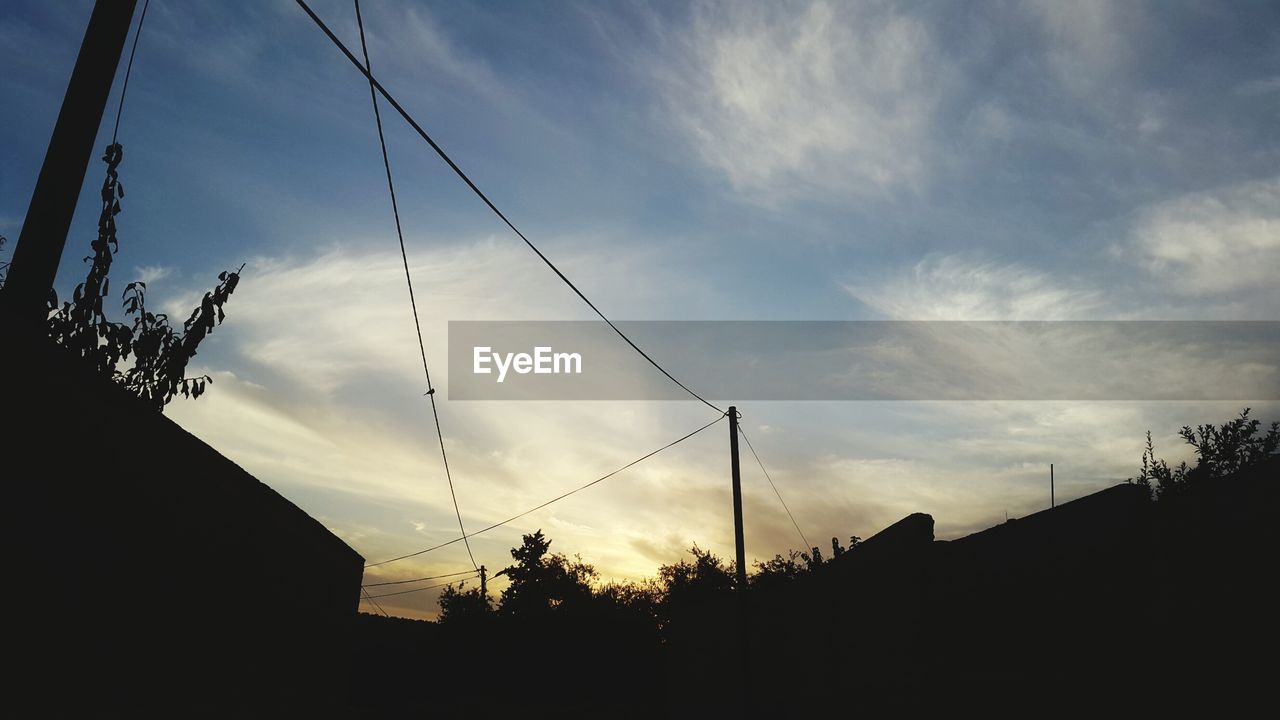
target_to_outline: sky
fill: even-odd
[[[1264,2],[1027,2],[920,3],[877,2],[477,3],[366,2],[363,12],[374,73],[514,222],[611,318],[634,320],[1277,320],[1280,306],[1280,5]],[[150,305],[183,318],[220,271],[246,264],[240,285],[193,365],[215,378],[204,398],[169,405],[167,415],[306,510],[372,562],[453,539],[458,533],[431,418],[366,82],[293,2],[153,2],[147,13],[121,123],[123,201],[115,279],[147,281]],[[808,539],[827,548],[831,537],[868,536],[910,512],[930,512],[943,540],[1047,507],[1049,463],[1054,463],[1060,502],[1104,488],[1136,473],[1147,429],[1167,459],[1188,458],[1176,435],[1181,425],[1225,421],[1249,403],[1263,420],[1280,419],[1278,403],[1075,401],[772,402],[740,404],[743,425]],[[460,508],[469,529],[483,527],[593,480],[715,418],[699,402],[452,402],[440,395],[440,414]],[[383,115],[426,350],[436,385],[447,388],[446,337],[449,320],[592,320],[592,314],[384,104]],[[594,562],[603,580],[648,577],[694,544],[733,557],[727,430],[723,423],[607,481],[471,541],[477,562],[500,569],[523,533],[542,528],[558,551]],[[16,0],[0,8],[0,234],[16,241],[92,3]],[[802,544],[753,458],[744,457],[743,478],[748,559],[766,559]],[[56,286],[65,297],[86,271],[80,260],[95,234],[101,163],[94,160],[87,176]],[[441,574],[471,567],[458,543],[410,560],[367,570],[366,583]],[[313,8],[353,50],[359,41],[350,2],[315,0]],[[434,617],[437,590],[385,598],[383,607],[405,617]],[[680,357],[661,360],[679,378]]]

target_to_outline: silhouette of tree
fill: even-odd
[[[1186,485],[1186,479],[1189,469],[1185,461],[1171,468],[1165,460],[1155,457],[1151,432],[1147,430],[1146,443],[1142,458],[1142,464],[1139,474],[1128,480],[1143,487],[1157,499],[1163,499],[1171,496]]]
[[[798,561],[800,555],[799,551],[791,550],[786,557],[779,554],[769,561],[759,561],[755,562],[756,572],[750,575],[748,579],[751,586],[761,588],[772,588],[781,586],[797,578],[807,570]]]
[[[833,558],[837,558],[855,547],[861,542],[861,538],[857,536],[850,536],[848,548],[842,548],[837,537],[832,537],[832,553]]]
[[[447,585],[437,601],[441,610],[439,619],[441,623],[473,622],[490,617],[493,611],[489,597],[481,593],[481,588],[478,586],[468,590],[465,581],[456,586]]]
[[[1265,434],[1260,434],[1261,424],[1259,420],[1249,418],[1251,408],[1245,407],[1238,417],[1219,426],[1199,425],[1196,429],[1185,425],[1179,433],[1186,443],[1194,448],[1197,458],[1195,467],[1182,462],[1172,468],[1165,460],[1155,457],[1151,431],[1148,432],[1139,475],[1128,480],[1151,490],[1157,500],[1165,500],[1179,495],[1199,482],[1225,477],[1258,464],[1280,452],[1280,422],[1273,422]]]
[[[1259,436],[1260,420],[1248,418],[1252,408],[1245,407],[1238,417],[1220,426],[1202,425],[1193,430],[1190,426],[1184,426],[1179,433],[1186,442],[1194,448],[1198,457],[1198,464],[1193,471],[1193,478],[1220,478],[1253,466],[1276,454],[1280,448],[1280,422],[1273,422],[1265,434]]]
[[[48,334],[53,341],[92,362],[98,372],[113,379],[159,410],[180,393],[185,397],[199,397],[212,379],[206,375],[191,378],[184,376],[187,365],[208,333],[225,318],[223,306],[235,290],[241,269],[219,273],[219,284],[204,296],[200,304],[186,321],[180,334],[169,325],[167,315],[149,312],[145,305],[145,282],[127,284],[122,297],[126,315],[133,316],[132,324],[111,322],[105,315],[104,302],[110,291],[109,273],[118,247],[116,217],[120,212],[125,189],[119,180],[118,168],[123,158],[123,147],[117,143],[108,146],[102,159],[107,165],[106,177],[101,191],[102,207],[99,218],[97,239],[91,243],[92,255],[85,258],[90,264],[86,279],[75,288],[71,301],[59,305],[56,293],[51,290],[49,303]],[[134,366],[122,371],[118,366],[133,354]]]
[[[790,551],[786,557],[779,554],[769,561],[759,561],[755,562],[756,572],[749,577],[749,581],[753,587],[775,587],[798,578],[805,574],[815,572],[830,559],[825,561],[819,548],[814,546],[809,552]],[[831,539],[832,559],[840,557],[862,541],[858,536],[851,536],[848,548],[842,547],[837,537]]]
[[[735,585],[736,564],[732,562],[727,563],[709,551],[702,550],[695,544],[688,550],[694,560],[682,559],[675,563],[661,566],[658,571],[658,581],[664,597],[664,603],[677,605],[712,601],[732,591]]]
[[[819,547],[815,546],[807,553],[804,552],[800,553],[800,558],[805,562],[807,571],[814,571],[824,563],[821,551]]]
[[[646,618],[652,622],[658,618],[658,607],[662,599],[662,590],[654,580],[647,579],[639,582],[612,582],[596,590],[594,596],[597,604],[605,614],[621,615],[626,614]]]
[[[695,544],[689,549],[692,559],[681,559],[675,563],[661,566],[658,571],[657,587],[662,594],[657,608],[659,623],[664,639],[669,642],[679,638],[688,639],[690,633],[696,635],[706,630],[709,622],[714,622],[720,610],[731,601],[736,582],[736,565],[731,562],[727,563],[709,551],[702,550]]]
[[[592,597],[591,582],[598,576],[594,567],[583,562],[579,556],[572,560],[561,554],[549,553],[551,541],[539,530],[532,534],[524,535],[522,545],[510,551],[516,564],[499,571],[498,575],[506,575],[511,582],[502,592],[499,611],[505,615],[523,617],[544,615],[551,611],[576,609],[588,603]]]
[[[663,627],[662,590],[652,578],[637,582],[612,582],[596,590],[593,597],[591,613],[597,624],[612,636],[633,646],[655,648],[660,644],[660,633]],[[635,660],[643,660],[638,655]]]
[[[3,289],[7,275],[7,271],[10,265],[10,261],[0,262],[0,290]],[[7,242],[7,238],[0,234],[0,250],[1,252]]]

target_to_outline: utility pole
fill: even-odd
[[[1056,507],[1055,495],[1054,480],[1054,470],[1052,462],[1050,465],[1051,493],[1051,509]]]
[[[750,715],[746,699],[749,693],[751,672],[750,658],[751,654],[750,621],[747,599],[747,583],[738,442],[738,413],[735,406],[728,407],[730,441],[732,489],[735,529],[737,608],[739,629],[738,640],[740,691],[737,695],[739,715]]]
[[[487,598],[487,571],[485,566],[482,564],[479,568],[480,586],[482,598]]]
[[[87,28],[14,252],[4,293],[18,317],[31,321],[43,320],[49,292],[52,288],[86,170],[94,151],[94,144],[121,54],[131,26],[136,0],[97,0]]]
[[[735,532],[736,566],[736,581],[739,592],[745,592],[747,587],[741,488],[738,446],[738,414],[735,406],[728,407],[730,440],[732,486]]]

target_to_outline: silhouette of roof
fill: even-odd
[[[1012,518],[1003,523],[952,541],[952,545],[969,547],[1007,541],[1024,542],[1031,537],[1060,534],[1074,538],[1078,542],[1085,541],[1080,537],[1084,532],[1095,537],[1110,530],[1131,529],[1134,525],[1134,514],[1143,511],[1147,503],[1147,490],[1135,484],[1123,483],[1021,518]]]
[[[242,562],[250,558],[260,581],[274,585],[273,577],[293,577],[292,567],[305,567],[309,573],[333,573],[349,591],[352,612],[357,603],[364,558],[315,519],[226,457],[71,354],[13,320],[7,311],[0,310],[0,333],[14,342],[11,351],[0,354],[0,374],[20,380],[9,395],[0,429],[12,441],[7,449],[9,463],[32,469],[20,492],[27,494],[25,523],[36,533],[81,539],[84,549],[101,555],[113,549],[133,555],[129,561],[147,563],[149,553],[179,563],[184,552],[192,553],[192,562],[212,561],[222,554]],[[83,514],[83,527],[68,523],[68,518]],[[76,553],[79,545],[67,542],[65,552]]]

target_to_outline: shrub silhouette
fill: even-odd
[[[481,593],[481,588],[477,586],[468,590],[463,582],[456,587],[452,585],[446,586],[439,597],[438,602],[441,611],[439,619],[441,623],[474,622],[488,617],[493,611],[490,599],[485,595]]]
[[[166,314],[147,311],[145,301],[146,285],[142,282],[129,283],[121,294],[125,313],[133,318],[130,324],[109,321],[104,313],[104,301],[110,293],[110,271],[118,246],[116,217],[121,211],[124,188],[119,179],[118,168],[123,158],[123,147],[116,142],[108,146],[102,160],[108,165],[101,193],[102,207],[99,218],[97,239],[91,243],[92,254],[84,259],[90,264],[85,280],[75,288],[71,301],[59,304],[56,292],[51,290],[49,302],[48,335],[56,343],[91,362],[97,371],[119,383],[135,395],[160,410],[177,395],[198,398],[212,380],[209,376],[185,377],[185,370],[203,340],[225,317],[223,307],[237,286],[241,269],[219,273],[219,284],[205,294],[200,304],[185,322],[181,334],[170,326]],[[119,366],[131,356],[135,359],[132,367],[122,371]]]
[[[0,262],[0,290],[3,289],[7,276],[7,272],[10,265],[10,261]],[[1,252],[7,242],[7,238],[0,234],[0,250]]]
[[[1273,422],[1265,434],[1260,433],[1261,421],[1249,417],[1252,408],[1245,407],[1237,417],[1221,425],[1202,424],[1194,428],[1185,425],[1179,433],[1186,443],[1194,448],[1197,457],[1196,465],[1190,466],[1184,461],[1172,467],[1163,459],[1155,456],[1151,434],[1148,430],[1139,475],[1128,480],[1149,489],[1157,500],[1166,500],[1180,495],[1198,483],[1228,476],[1256,465],[1280,452],[1280,422]]]

